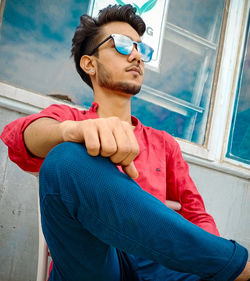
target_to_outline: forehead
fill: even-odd
[[[125,22],[114,21],[116,22],[111,22],[104,25],[102,29],[104,36],[103,36],[104,38],[112,34],[120,34],[125,35],[131,38],[132,40],[137,41],[141,41],[139,34],[136,31],[132,26]]]

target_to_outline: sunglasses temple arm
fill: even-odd
[[[90,55],[90,56],[94,54],[99,47],[107,41],[111,39],[112,38],[113,38],[111,35],[105,39],[96,46],[89,55]]]

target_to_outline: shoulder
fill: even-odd
[[[48,115],[60,121],[69,120],[82,120],[84,117],[83,110],[67,105],[63,104],[53,104],[48,107],[44,109],[41,113],[42,114]]]

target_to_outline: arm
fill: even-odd
[[[58,112],[50,113],[45,110],[40,114],[22,118],[7,126],[1,136],[2,140],[8,145],[10,158],[22,168],[29,171],[38,171],[42,163],[43,159],[53,147],[62,142],[67,141],[85,143],[87,150],[90,155],[95,156],[100,154],[105,157],[109,157],[113,163],[122,165],[125,172],[133,178],[137,177],[138,173],[134,165],[133,161],[139,152],[139,147],[136,139],[134,135],[132,126],[126,122],[122,122],[119,118],[115,117],[83,120],[81,121],[66,119],[75,119],[73,114],[65,114],[65,110],[70,110],[69,107],[59,107]],[[23,154],[31,154],[25,158],[31,160],[27,168],[23,162]],[[33,159],[38,159],[34,170],[32,164]],[[15,149],[18,141],[22,150]],[[17,142],[11,140],[11,136],[15,136],[13,140],[18,139]]]
[[[139,152],[139,147],[131,126],[126,122],[121,121],[116,117],[112,117],[108,118],[91,119],[80,121],[74,121],[68,120],[61,122],[47,118],[42,118],[30,124],[24,132],[24,138],[25,144],[29,151],[33,154],[40,157],[46,157],[48,153],[53,147],[62,142],[70,142],[85,143],[88,153],[92,156],[96,156],[100,154],[105,157],[109,157],[113,163],[122,165],[125,172],[133,178],[138,177],[138,173],[134,165],[133,161]]]
[[[33,122],[37,121],[41,118],[48,118],[51,122],[56,121],[61,122],[67,119],[69,120],[73,120],[77,119],[77,115],[81,113],[79,110],[63,105],[52,105],[42,111],[38,114],[34,114],[24,117],[18,119],[5,126],[3,131],[0,136],[2,140],[6,145],[8,149],[9,158],[21,168],[25,171],[32,172],[39,172],[41,166],[43,162],[44,158],[37,156],[34,154],[30,153],[25,144],[24,139],[24,132],[29,125],[33,124]]]
[[[188,165],[183,158],[178,144],[175,143],[171,153],[168,155],[167,166],[167,193],[168,199],[178,201],[182,207],[179,213],[186,219],[207,231],[211,233],[219,236],[219,233],[213,218],[206,212],[203,200],[191,178],[190,178]]]
[[[29,152],[33,155],[41,158],[45,158],[51,149],[58,144],[63,142],[62,131],[61,133],[60,126],[61,122],[54,119],[50,118],[43,117],[38,119],[33,122],[24,130],[23,135],[25,145]]]

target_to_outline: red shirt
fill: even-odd
[[[132,116],[132,122],[135,127],[134,133],[140,148],[140,152],[138,156],[134,161],[136,167],[139,173],[139,177],[135,181],[140,185],[142,189],[150,193],[164,203],[167,200],[179,201],[183,208],[179,212],[183,217],[207,231],[216,235],[219,235],[217,228],[213,219],[205,210],[204,203],[193,182],[189,175],[189,169],[187,163],[184,161],[178,144],[174,138],[164,131],[161,131],[142,125],[138,119]],[[25,171],[34,172],[38,172],[42,164],[44,159],[32,156],[26,149],[23,138],[23,132],[28,125],[35,120],[42,117],[47,117],[55,119],[61,122],[67,120],[81,121],[82,120],[99,118],[96,111],[98,106],[98,103],[93,103],[89,111],[83,111],[64,105],[52,105],[44,110],[40,113],[21,118],[7,125],[0,136],[4,143],[8,146],[9,158]]]

